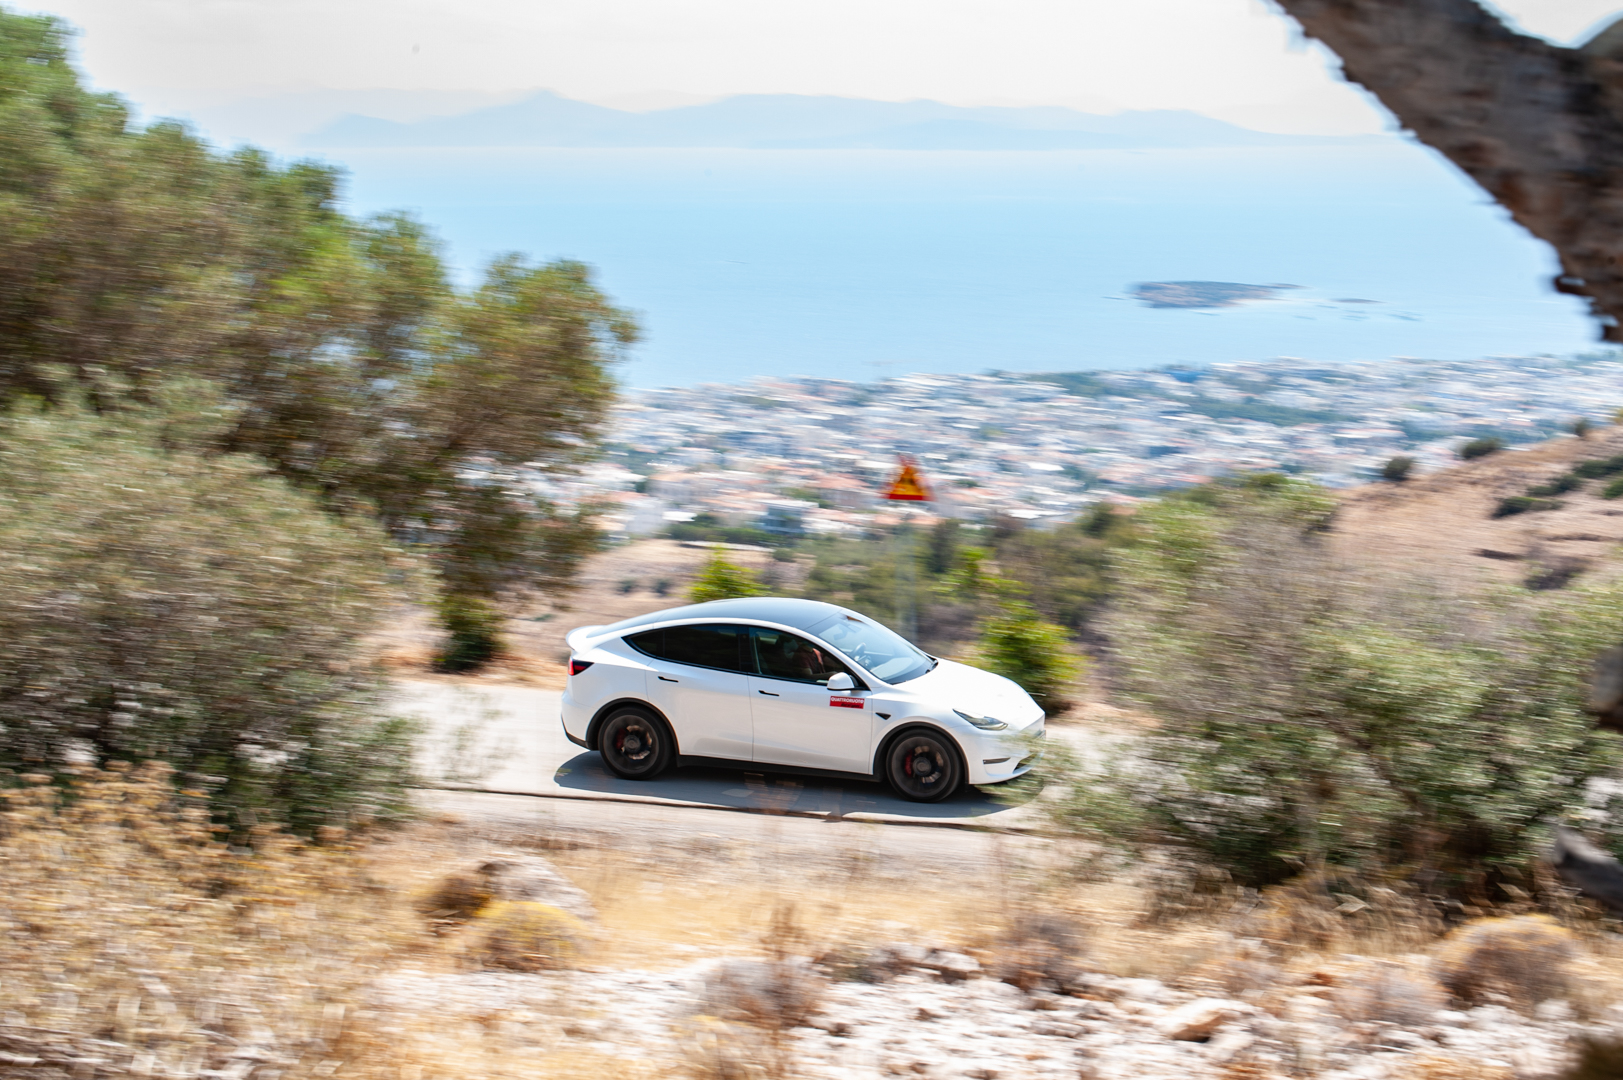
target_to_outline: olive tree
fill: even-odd
[[[230,421],[230,414],[193,389],[185,399],[164,394],[166,410],[94,412],[69,399],[52,408],[24,402],[0,422],[0,683],[0,766],[15,772],[54,772],[78,763],[159,759],[176,766],[181,784],[207,791],[217,812],[239,826],[264,815],[302,830],[399,812],[409,771],[409,732],[401,721],[382,719],[384,681],[366,657],[363,641],[400,597],[406,567],[374,523],[335,518],[253,458],[187,449]]]
[[[401,213],[357,220],[343,213],[339,171],[311,161],[282,164],[251,148],[220,154],[178,123],[136,126],[119,98],[87,91],[69,61],[64,27],[57,19],[10,14],[0,7],[0,409],[29,395],[52,400],[87,392],[100,407],[147,400],[165,378],[209,379],[233,405],[231,421],[216,430],[214,449],[258,456],[337,515],[375,517],[394,537],[431,555],[450,600],[441,610],[491,609],[505,591],[563,587],[595,538],[588,514],[562,511],[534,495],[534,476],[569,466],[591,450],[613,392],[610,368],[637,335],[635,321],[598,290],[587,266],[566,260],[534,265],[513,254],[494,259],[477,288],[460,293],[448,284],[438,243],[424,225]]]

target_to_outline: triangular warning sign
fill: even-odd
[[[931,497],[915,464],[909,457],[901,456],[901,468],[884,493],[883,498],[890,501],[929,501]]]

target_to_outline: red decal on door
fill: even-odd
[[[865,699],[859,697],[831,696],[829,703],[831,707],[835,707],[856,708],[860,709],[865,707]]]

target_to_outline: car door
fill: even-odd
[[[625,641],[648,658],[647,688],[649,700],[671,721],[681,755],[749,760],[753,757],[752,705],[746,669],[753,670],[747,627],[731,624],[696,624],[668,627],[626,636]]]
[[[758,674],[749,675],[754,735],[754,761],[860,773],[871,772],[872,716],[866,689],[830,693],[825,684],[837,671],[851,674],[861,688],[861,680],[824,647],[786,631],[755,626],[750,634]]]

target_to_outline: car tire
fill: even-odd
[[[918,802],[935,802],[948,798],[963,785],[964,771],[957,749],[946,736],[926,729],[906,731],[896,738],[886,753],[886,776],[893,789],[905,799]]]
[[[646,780],[654,778],[667,769],[674,758],[674,741],[666,724],[649,710],[634,706],[623,706],[613,711],[603,722],[597,738],[599,752],[606,766],[619,777],[631,780]]]

